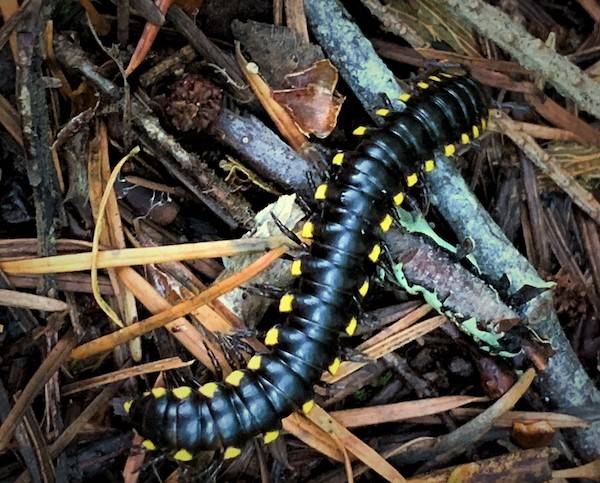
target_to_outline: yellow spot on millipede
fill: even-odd
[[[368,255],[369,260],[371,260],[375,264],[378,260],[381,253],[381,248],[379,244],[375,244]]]
[[[252,370],[258,370],[261,366],[262,360],[262,356],[258,355],[254,355],[248,362],[247,367]]]
[[[478,138],[480,136],[480,132],[478,126],[474,125],[472,128],[473,137],[476,138]]]
[[[192,390],[190,387],[186,386],[182,386],[176,388],[172,390],[173,395],[179,399],[184,399],[188,397],[192,394]]]
[[[303,226],[301,233],[302,238],[310,239],[313,237],[314,231],[314,224],[311,222],[306,222]]]
[[[159,398],[165,395],[166,395],[167,392],[165,388],[155,388],[151,390],[151,394],[152,394],[154,398]]]
[[[286,294],[281,297],[279,305],[279,311],[283,313],[290,312],[291,312],[294,298],[295,297],[291,294]]]
[[[337,165],[339,166],[343,164],[344,157],[344,153],[338,153],[334,155],[332,159],[332,163],[333,165]]]
[[[225,449],[224,455],[223,457],[225,460],[234,458],[240,455],[241,453],[241,449],[236,447],[230,446]]]
[[[332,363],[328,366],[328,371],[329,371],[331,375],[335,375],[337,372],[341,364],[341,362],[340,358],[336,357]]]
[[[235,370],[228,375],[225,380],[226,383],[236,387],[240,385],[241,380],[243,379],[245,375],[243,371],[239,370]]]
[[[182,449],[173,454],[173,458],[178,461],[182,461],[185,462],[190,461],[193,459],[193,455],[188,451],[186,449]]]
[[[393,219],[391,215],[387,214],[386,214],[382,221],[380,223],[380,227],[383,232],[387,232],[390,228],[393,222]]]
[[[131,407],[133,403],[133,401],[131,400],[124,402],[123,407],[126,413],[130,413]]]
[[[322,184],[317,187],[317,188],[315,192],[315,200],[324,200],[326,199],[327,189],[327,184]]]
[[[469,144],[470,140],[469,135],[466,133],[462,133],[461,136],[461,143],[464,144]]]
[[[430,75],[432,76],[429,76],[429,79],[436,82],[442,82],[442,79],[434,75]]]
[[[302,411],[306,414],[307,414],[314,408],[314,404],[315,404],[313,400],[309,400],[302,405]]]
[[[399,96],[399,100],[406,103],[406,102],[410,100],[411,96],[410,94],[404,93]]]
[[[277,327],[271,327],[273,328],[269,329],[265,337],[265,345],[270,346],[272,346],[278,344],[278,339],[279,331]]]
[[[275,430],[276,431],[270,431],[264,434],[263,438],[264,444],[268,444],[276,440],[279,436],[279,431]]]
[[[346,333],[350,336],[354,335],[355,332],[357,327],[357,319],[354,317],[353,316],[345,329]]]
[[[434,170],[435,168],[435,162],[432,158],[431,160],[426,160],[424,164],[424,171],[426,172],[430,172]]]
[[[485,129],[487,128],[487,120],[484,118],[482,118],[481,123],[482,128]]]
[[[147,439],[142,442],[142,446],[146,449],[152,451],[156,450],[156,446],[151,440]]]
[[[393,199],[394,203],[396,206],[400,206],[403,202],[405,197],[404,194],[405,193],[400,192],[396,194]]]
[[[406,177],[406,182],[408,187],[411,187],[415,185],[418,181],[418,177],[416,173],[412,173]]]
[[[444,147],[444,155],[449,157],[454,155],[456,150],[454,144],[449,144],[445,146]]]
[[[294,276],[300,276],[302,273],[301,264],[302,264],[301,260],[295,260],[292,262],[291,269],[291,274]]]
[[[421,89],[427,89],[429,88],[429,84],[425,82],[421,81],[417,83],[417,86]]]
[[[352,134],[356,136],[361,136],[365,134],[367,130],[367,127],[363,126],[357,126],[359,127],[355,128]]]
[[[210,382],[203,385],[199,388],[199,392],[203,395],[208,398],[212,398],[217,390],[218,389],[218,385],[214,382]]]
[[[374,113],[378,116],[384,117],[389,115],[390,114],[390,110],[385,108],[380,108],[382,109],[379,109]]]
[[[367,278],[359,288],[358,290],[359,294],[363,297],[365,297],[368,292],[369,288],[369,282]]]

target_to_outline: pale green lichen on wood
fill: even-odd
[[[486,352],[491,353],[507,358],[515,357],[519,354],[501,350],[500,340],[504,337],[504,332],[496,333],[483,330],[479,328],[476,317],[472,317],[461,322],[462,315],[445,309],[443,303],[434,291],[431,291],[424,287],[416,284],[411,285],[408,281],[404,272],[404,264],[401,262],[393,266],[394,274],[398,285],[408,293],[412,295],[420,296],[439,313],[446,316],[457,325],[459,329],[468,335]]]
[[[443,308],[443,303],[440,301],[435,292],[431,292],[424,287],[417,285],[411,285],[408,281],[403,270],[403,263],[400,262],[393,267],[394,274],[399,285],[407,292],[412,295],[419,295],[440,314],[447,315]]]
[[[409,232],[412,233],[418,233],[426,236],[439,246],[451,253],[456,254],[458,249],[439,236],[431,227],[425,218],[421,213],[416,213],[415,217],[409,212],[399,207],[396,210],[401,226]],[[480,270],[475,257],[471,254],[465,256],[473,266],[480,272]]]

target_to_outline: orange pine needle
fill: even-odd
[[[74,349],[71,354],[71,359],[83,359],[111,349],[117,345],[127,342],[132,339],[159,328],[177,318],[186,316],[200,306],[204,305],[253,278],[265,269],[285,252],[287,248],[282,247],[270,251],[237,273],[211,286],[199,294],[166,310],[137,323],[131,325],[102,337],[97,338]]]
[[[126,75],[130,75],[144,60],[151,48],[156,38],[161,27],[148,22],[145,25],[142,35],[139,39],[133,54],[126,69]],[[156,5],[164,16],[175,0],[157,0]]]

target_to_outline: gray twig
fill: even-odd
[[[556,89],[561,94],[575,101],[580,108],[600,118],[600,85],[565,57],[559,54],[540,39],[532,35],[521,25],[515,22],[505,13],[481,0],[442,0],[458,18],[465,22],[484,36],[493,41],[524,67],[542,74]]]

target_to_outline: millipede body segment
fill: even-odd
[[[376,112],[387,120],[382,128],[357,127],[353,133],[363,139],[354,151],[333,156],[330,180],[316,189],[315,198],[321,202],[321,211],[317,219],[304,224],[302,235],[313,240],[309,253],[291,264],[292,274],[298,278],[296,289],[280,298],[279,309],[286,318],[267,332],[265,342],[270,351],[253,355],[245,369],[233,371],[223,382],[212,382],[195,389],[185,386],[169,390],[155,389],[124,405],[134,427],[145,439],[142,445],[150,450],[168,450],[176,460],[189,461],[200,450],[223,450],[225,459],[239,455],[245,442],[260,434],[266,444],[277,438],[282,419],[295,410],[310,411],[313,406],[312,387],[326,369],[334,374],[341,362],[337,356],[339,335],[353,335],[356,328],[360,301],[369,291],[369,281],[382,251],[379,240],[392,224],[391,208],[403,202],[405,190],[418,183],[420,174],[435,169],[434,153],[438,150],[450,157],[455,151],[455,143],[467,144],[485,128],[488,109],[486,97],[477,83],[468,77],[456,77],[441,73],[418,83],[418,95],[400,97],[406,104],[406,110],[397,113],[383,107]]]

